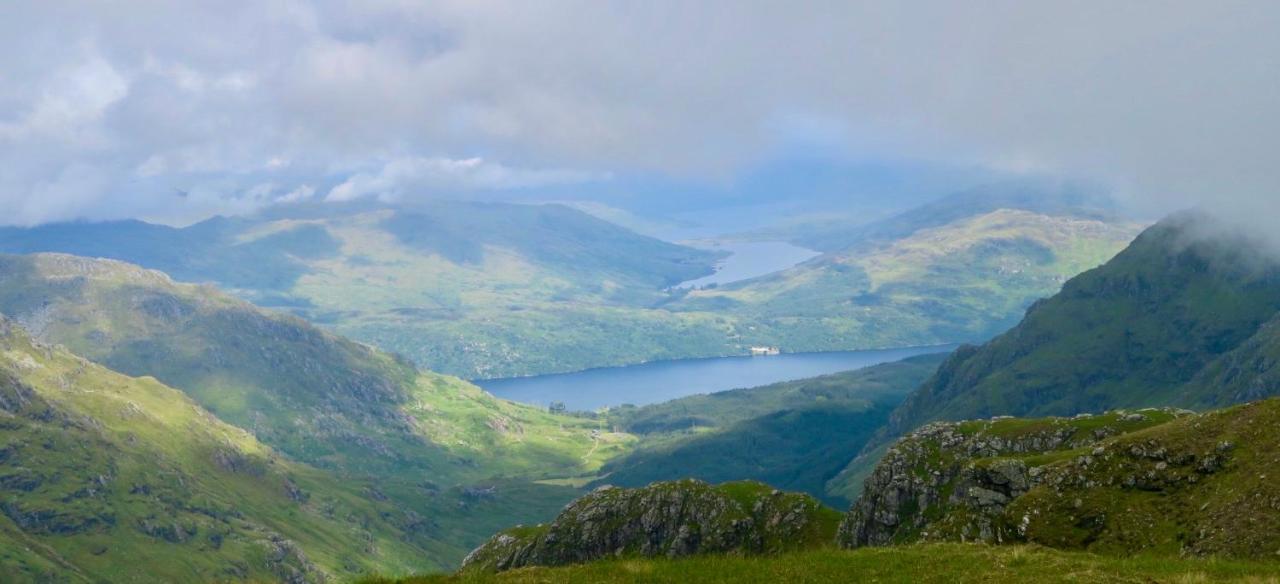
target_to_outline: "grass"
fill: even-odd
[[[680,559],[612,560],[568,567],[522,569],[504,573],[425,576],[399,580],[371,579],[366,584],[505,583],[606,583],[667,582],[676,583],[729,582],[835,582],[856,581],[911,584],[924,583],[990,583],[1023,581],[1075,583],[1186,583],[1215,582],[1280,583],[1280,562],[1174,558],[1159,556],[1108,556],[1077,552],[1065,552],[1037,546],[989,546],[973,544],[922,544],[885,548],[867,548],[851,551],[825,550],[789,553],[770,557],[711,556]]]

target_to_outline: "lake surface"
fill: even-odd
[[[954,346],[939,346],[865,351],[798,353],[756,357],[732,357],[662,361],[629,366],[593,369],[574,373],[475,381],[477,385],[502,398],[544,407],[555,401],[564,402],[569,410],[591,410],[628,403],[642,405],[661,402],[689,395],[763,385],[855,369],[923,354],[950,351]]]
[[[699,246],[708,249],[728,251],[733,254],[718,263],[718,269],[716,273],[700,278],[684,282],[675,287],[698,287],[710,284],[725,284],[760,276],[788,268],[819,255],[819,252],[779,241],[765,242],[725,242],[717,245]]]

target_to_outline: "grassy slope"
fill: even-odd
[[[532,481],[594,474],[604,459],[630,446],[633,437],[601,430],[598,422],[499,400],[457,378],[418,372],[405,361],[323,332],[295,318],[271,314],[209,288],[174,283],[162,274],[117,262],[54,255],[6,256],[0,262],[0,311],[14,316],[44,339],[61,343],[113,367],[136,375],[151,375],[191,395],[196,401],[292,457],[334,472],[369,491],[369,498],[382,497],[431,520],[433,529],[451,544],[433,552],[429,559],[445,566],[456,564],[464,552],[510,521],[534,521],[548,518],[578,493],[575,489]],[[441,510],[433,498],[450,502]]]
[[[867,548],[851,551],[823,550],[762,557],[705,556],[673,560],[614,560],[567,567],[525,569],[502,573],[420,577],[401,580],[368,580],[372,583],[426,584],[460,582],[532,583],[536,582],[599,583],[667,582],[672,583],[722,582],[726,583],[823,582],[863,581],[911,584],[967,582],[1082,582],[1146,584],[1152,582],[1274,582],[1280,579],[1280,565],[1270,561],[1251,562],[1139,556],[1116,557],[1074,552],[1065,552],[1034,546],[994,546],[955,544],[926,544],[887,548]]]
[[[637,486],[660,480],[691,477],[714,483],[746,479],[759,480],[786,490],[803,491],[840,507],[849,504],[845,490],[830,491],[827,484],[863,447],[868,439],[884,423],[891,408],[932,372],[945,356],[928,355],[843,373],[759,387],[689,397],[650,406],[611,412],[610,422],[646,438],[640,449],[605,464],[603,482],[625,486]]]
[[[1280,400],[1270,399],[1180,419],[1109,440],[1086,461],[1077,456],[1045,466],[1046,483],[1014,501],[1007,513],[1012,517],[1027,516],[1026,539],[1059,548],[1077,548],[1113,553],[1147,552],[1174,555],[1217,555],[1253,558],[1274,558],[1280,542],[1280,490],[1272,476],[1280,463],[1280,432]]]
[[[283,458],[242,430],[221,422],[181,393],[150,378],[133,378],[120,375],[59,349],[34,345],[6,320],[0,338],[0,482],[0,570],[19,581],[47,576],[60,581],[174,581],[215,578],[276,579],[291,573],[349,575],[370,571],[419,571],[445,565],[431,558],[457,554],[456,543],[431,532],[433,520],[363,495],[358,485]]]
[[[829,255],[806,266],[747,284],[717,290],[665,292],[665,286],[708,272],[714,254],[645,237],[562,206],[441,203],[418,209],[295,210],[252,219],[216,219],[181,230],[131,223],[0,230],[0,251],[50,250],[106,255],[169,271],[183,281],[214,281],[259,304],[285,308],[348,336],[400,353],[431,369],[474,378],[534,374],[663,359],[740,354],[751,344],[779,345],[790,351],[868,348],[945,343],[984,337],[1009,325],[1031,300],[1054,292],[1064,279],[1105,260],[1135,232],[1132,225],[1000,210],[979,218],[941,215],[943,223],[867,253]],[[929,248],[947,248],[947,255],[930,254]]]
[[[1131,246],[1104,266],[1085,273],[1068,282],[1059,294],[1034,306],[1018,326],[979,348],[961,348],[940,368],[939,372],[895,412],[892,430],[898,434],[933,419],[961,419],[999,415],[1064,415],[1122,407],[1179,403],[1194,405],[1230,403],[1230,395],[1242,395],[1237,388],[1198,384],[1193,392],[1183,387],[1200,372],[1256,335],[1280,308],[1280,266],[1257,252],[1257,246],[1243,238],[1196,238],[1199,229],[1212,229],[1200,215],[1183,215],[1165,221],[1142,234]]]

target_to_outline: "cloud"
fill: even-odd
[[[391,160],[375,173],[356,173],[329,191],[326,200],[345,201],[374,195],[385,201],[401,200],[413,193],[429,193],[433,190],[457,191],[518,189],[558,185],[575,184],[607,180],[609,173],[553,169],[526,169],[512,168],[479,158],[453,159],[438,157],[408,157]]]
[[[530,184],[573,184],[607,174],[647,173],[707,180],[738,174],[807,138],[826,155],[850,159],[932,161],[1015,172],[1049,172],[1104,182],[1157,210],[1196,203],[1272,211],[1280,178],[1280,4],[1262,1],[1060,2],[991,1],[817,2],[547,2],[231,0],[206,5],[50,1],[8,7],[0,32],[0,208],[4,221],[26,223],[71,218],[137,216],[175,220],[254,207],[242,193],[270,181],[281,195],[311,185],[340,184],[325,195],[332,198],[443,188],[501,189]]]

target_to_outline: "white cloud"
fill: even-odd
[[[432,190],[501,190],[581,183],[607,180],[609,175],[604,173],[557,169],[525,169],[513,168],[479,158],[453,159],[437,157],[410,157],[391,160],[376,172],[355,174],[329,191],[326,200],[347,201],[364,197],[375,196],[386,201],[397,201],[413,195],[430,196]]]
[[[215,4],[51,1],[7,6],[0,32],[0,216],[5,221],[127,216],[172,217],[246,208],[241,194],[264,182],[291,186],[342,181],[327,197],[427,195],[436,188],[495,189],[596,180],[606,171],[721,178],[758,162],[797,131],[842,156],[936,161],[1016,170],[1043,169],[1105,182],[1159,205],[1279,200],[1280,166],[1280,4],[1263,1],[1024,2],[1019,0],[775,3],[716,1],[695,3],[402,1],[232,0]],[[475,151],[486,157],[472,166],[457,157]]]

